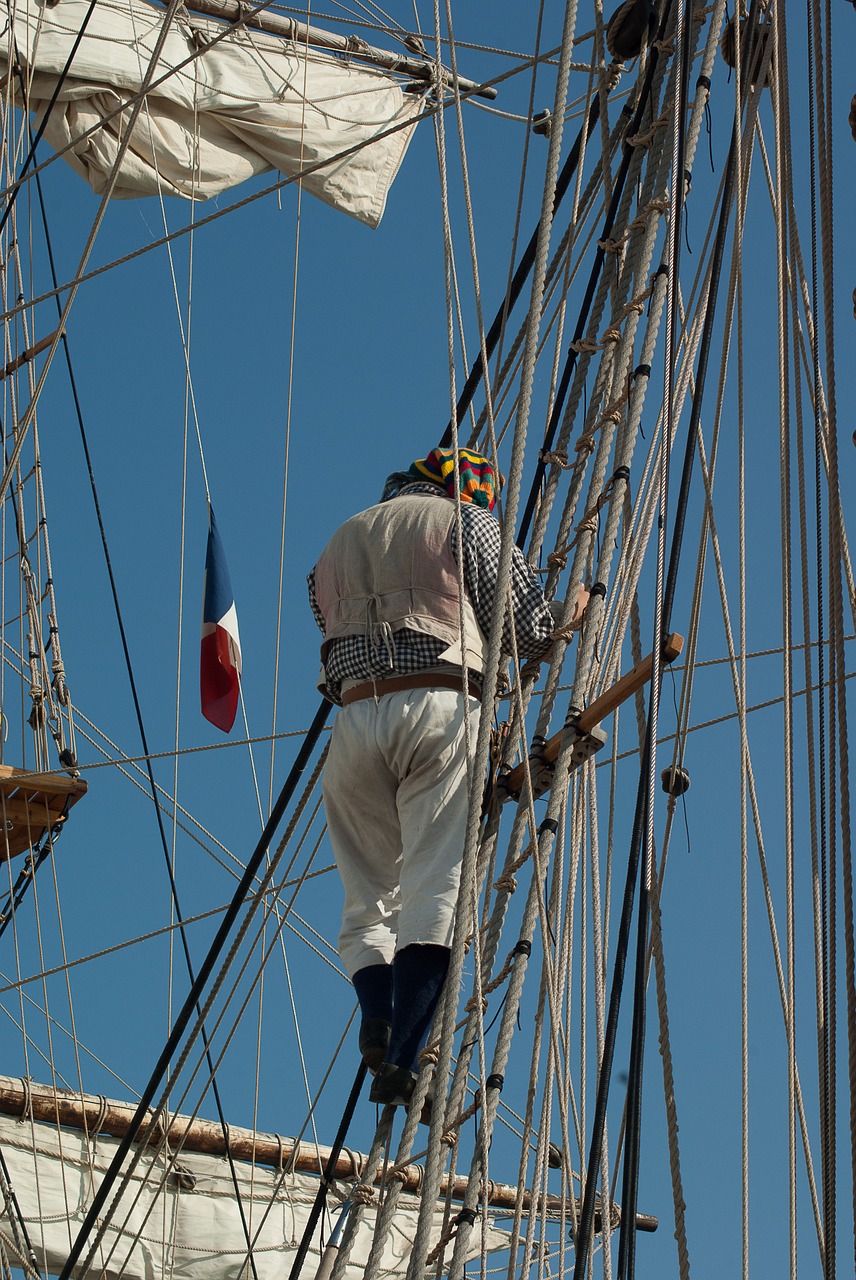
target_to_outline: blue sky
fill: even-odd
[[[318,636],[305,601],[304,576],[338,522],[377,498],[385,475],[432,448],[450,416],[440,205],[434,137],[427,121],[418,127],[377,232],[304,197],[288,186],[200,229],[193,238],[190,366],[210,487],[230,565],[242,635],[249,737],[271,734],[276,645],[280,645],[276,733],[298,735],[314,715]],[[178,767],[178,799],[206,829],[201,841],[245,859],[261,831],[252,767],[266,806],[271,768],[277,788],[295,755],[298,737],[267,747],[226,746],[198,714],[198,635],[207,519],[199,456],[191,427],[187,447],[186,521],[182,562],[185,367],[167,254],[158,248],[85,284],[75,304],[67,332],[148,736],[158,782],[172,791],[175,736],[183,752]],[[739,760],[734,718],[690,736],[686,760],[694,781],[674,832],[664,904],[671,1021],[693,1274],[700,1278],[736,1271],[740,1261]],[[64,657],[74,703],[129,757],[141,754],[65,370],[58,359],[45,388],[39,424]],[[163,855],[150,801],[111,768],[87,771],[91,793],[76,811],[56,853],[67,955],[75,959],[168,924],[170,910]],[[746,453],[749,482],[748,649],[781,645],[774,230],[757,155],[744,240]],[[787,1265],[785,1045],[756,856],[750,844],[750,1062],[753,1264],[773,1272]],[[77,1035],[133,1089],[142,1087],[170,1024],[165,937],[71,970]],[[464,113],[484,311],[490,321],[505,289],[526,134],[522,121],[532,81],[526,71],[503,84],[494,114],[471,106]],[[852,85],[846,70],[836,83],[834,112],[837,243],[837,387],[845,519],[852,487],[851,403],[853,146],[846,119]],[[305,1112],[283,964],[268,965],[258,1039],[258,1127],[293,1133]],[[312,1089],[316,1087],[351,1013],[352,997],[322,942],[319,955],[289,936],[286,955]],[[660,1217],[660,1232],[639,1239],[639,1275],[675,1270],[661,1076],[651,998],[640,1209]],[[532,16],[515,4],[455,6],[455,31],[460,47],[460,73],[475,78],[499,75],[534,48]],[[712,171],[703,134],[694,168],[681,280],[688,293],[727,150],[734,91],[718,63],[711,102]],[[776,907],[783,909],[781,708],[772,706],[749,717]],[[72,276],[99,201],[59,162],[43,178],[59,278]],[[176,872],[186,916],[223,905],[233,880],[197,842],[177,839]],[[153,199],[110,207],[92,262],[109,263],[163,235],[160,207]],[[809,1115],[814,1107],[810,876],[802,861],[798,894],[800,1050]],[[220,1076],[232,1123],[253,1121],[257,1004],[252,1005]],[[804,18],[789,16],[797,214],[806,258],[810,249],[803,95]],[[736,592],[735,395],[732,378],[727,395],[716,514],[732,593]],[[459,161],[451,162],[452,220],[470,357],[477,344]],[[330,874],[302,889],[296,908],[326,939],[335,941],[340,889]],[[727,666],[698,672],[691,724],[734,713]],[[638,766],[631,757],[618,764],[615,883],[621,883]],[[354,1033],[318,1109],[319,1135],[329,1141],[355,1067]],[[547,142],[532,136],[520,223],[524,241],[537,219]],[[674,626],[686,618],[699,537],[700,482],[697,471]],[[698,658],[723,660],[726,646],[714,579],[709,575]],[[766,656],[749,664],[749,705],[779,696],[779,659]],[[851,65],[856,15],[841,5],[833,13],[836,70]],[[533,471],[549,375],[549,356],[537,373],[525,487]],[[818,1272],[804,1177],[800,1175],[800,1261],[808,1275]],[[84,1089],[123,1097],[123,1086],[87,1056]],[[23,977],[41,965],[29,919],[19,931],[17,963]],[[492,1177],[515,1181],[514,1140],[497,1138]],[[285,453],[288,459],[282,618],[276,624]],[[364,1150],[371,1139],[373,1108],[363,1103],[348,1144]],[[529,1069],[523,1049],[509,1068],[509,1102],[522,1097]],[[179,297],[187,297],[190,240],[173,245]],[[654,375],[637,456],[648,446],[661,393]],[[544,14],[546,47],[559,44],[561,14],[555,5]],[[552,72],[540,71],[534,107],[552,105]],[[213,926],[204,922],[188,933],[197,964]],[[58,932],[45,923],[45,964],[60,963]],[[35,248],[32,295],[48,289],[42,250]],[[52,302],[37,309],[36,338],[56,326]],[[526,990],[520,1039],[530,1039],[535,990]],[[571,288],[568,327],[574,324],[588,265]],[[165,206],[170,230],[184,225],[189,209],[173,201]],[[713,361],[703,426],[710,427],[719,351]],[[639,596],[644,630],[652,624],[650,580]],[[663,715],[672,733],[673,677],[666,676]],[[17,709],[11,710],[5,760],[13,764]],[[54,1051],[68,1080],[75,1075],[66,1047]],[[797,844],[806,856],[807,821],[802,801]],[[186,981],[177,958],[174,1003],[182,999]],[[623,749],[632,739],[629,707],[619,730]],[[62,1020],[64,979],[50,980]],[[92,766],[100,754],[80,742],[80,761]],[[618,1092],[609,1122],[613,1142],[620,1115]],[[33,1060],[30,1074],[46,1080],[46,1065]],[[7,991],[3,1002],[18,1017],[17,997]],[[842,1171],[842,1221],[850,1194]],[[608,765],[600,769],[605,816]],[[566,125],[564,154],[579,124]],[[457,353],[458,387],[467,372]],[[773,146],[765,102],[765,141]],[[317,864],[331,860],[324,840]]]

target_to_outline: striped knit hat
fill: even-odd
[[[461,448],[457,452],[458,469],[461,499],[491,511],[495,504],[497,489],[496,474],[492,465],[486,458],[468,449]],[[455,497],[455,467],[456,453],[454,449],[436,448],[424,459],[414,461],[409,469],[410,474],[420,480],[426,479],[442,486],[451,497]]]

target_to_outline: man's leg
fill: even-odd
[[[425,1046],[448,969],[450,954],[449,948],[428,944],[412,944],[397,952],[393,963],[394,1005],[393,1028],[386,1058],[388,1062],[418,1074],[420,1052]]]
[[[395,799],[396,779],[384,763],[375,741],[374,722],[377,711],[373,700],[341,710],[336,720],[323,781],[324,800],[331,842],[346,894],[339,944],[340,956],[354,984],[361,1011],[360,1050],[368,1066],[375,1071],[385,1057],[392,1018],[393,977],[392,968],[399,903],[398,880],[401,844]]]
[[[394,963],[394,1009],[390,1048],[372,1095],[379,1102],[407,1102],[418,1070],[418,1058],[427,1038],[447,973],[460,879],[460,870],[468,809],[468,779],[463,698],[450,690],[419,691],[393,696],[408,704],[396,710],[396,749],[387,753],[387,760],[400,777],[397,800],[402,835],[401,908],[398,924],[398,947]],[[478,731],[479,703],[469,700],[471,743]]]
[[[394,986],[393,965],[384,963],[366,966],[353,974],[352,979],[359,1004],[362,1018],[359,1036],[360,1054],[371,1072],[375,1073],[388,1055],[393,1014],[393,992]]]

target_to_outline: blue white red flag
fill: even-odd
[[[227,565],[213,510],[209,504],[209,527],[205,571],[200,674],[202,715],[210,722],[228,734],[236,717],[241,669],[241,653],[236,609]]]

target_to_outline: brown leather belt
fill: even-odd
[[[363,683],[342,691],[342,705],[347,706],[354,702],[399,691],[424,688],[440,688],[462,692],[462,678],[458,675],[445,675],[437,673],[416,673],[412,675],[392,677],[374,682]],[[468,691],[470,696],[481,701],[481,686],[472,678],[468,678]]]

